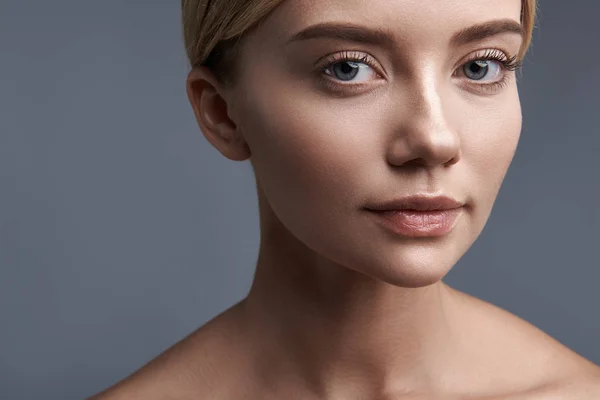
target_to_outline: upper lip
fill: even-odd
[[[373,211],[409,210],[424,211],[445,210],[458,208],[463,206],[465,202],[461,202],[451,197],[442,195],[438,196],[420,195],[414,195],[383,202],[367,206],[366,209]]]

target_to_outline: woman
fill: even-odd
[[[535,11],[535,0],[449,0],[445,1],[389,0],[226,0],[216,1],[183,0],[183,16],[186,46],[192,66],[186,90],[202,133],[211,144],[227,158],[237,161],[250,160],[255,173],[260,209],[261,246],[253,285],[247,297],[215,318],[130,377],[94,399],[397,399],[600,399],[600,369],[517,316],[447,286],[442,279],[482,232],[517,145],[523,123],[515,76],[530,43]]]

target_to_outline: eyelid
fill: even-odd
[[[344,50],[336,53],[332,53],[321,58],[315,63],[315,68],[321,71],[338,62],[347,61],[357,62],[366,64],[374,70],[376,74],[385,79],[385,74],[380,66],[375,59],[375,58],[364,52]]]
[[[489,53],[493,53],[495,55],[500,55],[505,58],[509,58],[509,53],[503,50],[496,48],[484,48],[472,52],[468,54],[459,61],[459,64],[463,64],[463,63],[473,59],[473,58],[477,59],[483,57]]]
[[[474,52],[465,57],[455,66],[453,72],[459,69],[467,63],[478,60],[494,60],[501,64],[504,69],[513,70],[520,68],[522,64],[522,60],[519,60],[515,54],[511,56],[509,52],[496,48],[489,48],[483,49]]]

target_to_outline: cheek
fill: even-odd
[[[291,91],[285,96],[258,99],[247,106],[243,123],[244,133],[252,153],[251,161],[259,180],[274,209],[286,207],[297,212],[305,211],[318,214],[319,210],[348,210],[360,194],[358,174],[368,169],[369,160],[373,158],[376,147],[367,141],[365,136],[369,131],[369,119],[352,117],[366,113],[358,113],[348,105],[341,109],[328,107],[317,99],[298,101],[301,96],[297,91],[295,99],[288,96]]]
[[[469,120],[463,144],[464,161],[470,164],[470,169],[473,174],[473,188],[478,188],[479,202],[488,205],[493,203],[514,156],[520,136],[522,124],[521,110],[518,95],[516,91],[507,95],[507,101],[497,101],[492,105],[479,111],[480,118],[473,118]]]

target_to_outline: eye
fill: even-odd
[[[347,82],[351,81],[354,82],[361,82],[368,81],[371,76],[376,75],[371,66],[365,63],[351,60],[341,60],[343,61],[336,62],[323,69],[324,73],[338,80]]]
[[[472,83],[478,86],[483,87],[504,81],[508,75],[508,71],[513,71],[521,67],[522,61],[517,59],[517,56],[509,56],[504,52],[498,49],[490,49],[482,53],[475,54],[468,59],[462,66],[457,69],[453,75],[467,78]]]
[[[497,61],[491,60],[474,60],[466,63],[462,68],[464,75],[468,78],[475,81],[486,81],[490,80],[493,81],[497,79],[503,72],[501,63]],[[487,78],[485,80],[482,78]]]
[[[349,51],[344,52],[327,56],[317,63],[317,68],[322,74],[328,76],[329,83],[350,82],[353,84],[363,83],[371,79],[376,79],[382,77],[376,70],[376,61],[366,53],[357,53]],[[350,86],[348,83],[344,85]]]
[[[518,59],[516,55],[511,56],[507,53],[499,49],[489,49],[484,52],[479,52],[473,55],[459,67],[454,71],[453,76],[457,77],[466,82],[467,86],[483,94],[494,94],[499,92],[502,88],[506,87],[511,80],[510,72],[519,69],[522,64],[522,60]]]

